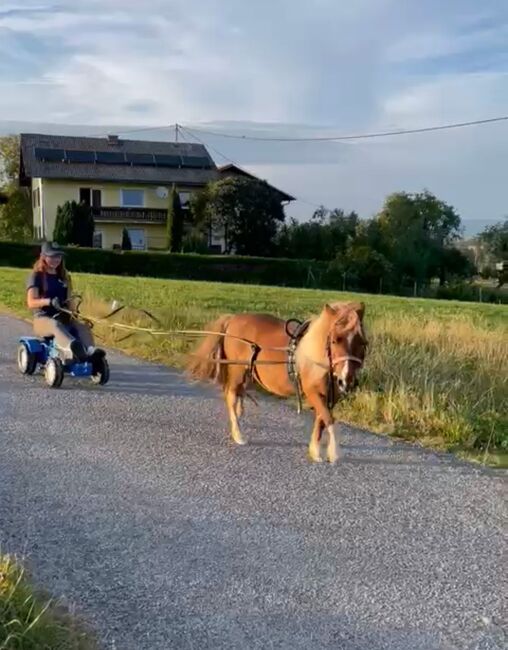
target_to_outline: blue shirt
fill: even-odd
[[[26,287],[27,292],[31,288],[38,288],[40,298],[58,298],[62,305],[68,298],[68,287],[66,282],[54,274],[33,271],[27,280]],[[33,310],[35,318],[43,316],[49,317],[53,317],[57,312],[56,308],[49,306],[44,307]]]

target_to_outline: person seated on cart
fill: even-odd
[[[64,360],[73,360],[82,362],[103,356],[104,352],[94,347],[94,339],[90,328],[86,323],[79,321],[67,314],[60,311],[60,307],[65,307],[72,294],[70,277],[65,267],[64,260],[64,252],[56,246],[48,242],[43,242],[41,252],[26,283],[28,308],[32,310],[34,315],[33,325],[34,333],[40,337],[54,337],[56,345],[61,351]]]

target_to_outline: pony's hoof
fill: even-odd
[[[327,454],[327,461],[331,464],[336,464],[340,459],[340,454],[335,454]]]
[[[241,437],[239,438],[234,438],[235,445],[236,444],[242,446],[248,445],[247,444],[248,441],[245,438]]]
[[[321,457],[319,450],[310,450],[309,448],[308,452],[308,456],[311,461],[315,463],[320,463],[324,461]]]

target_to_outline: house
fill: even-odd
[[[72,200],[90,205],[93,211],[95,222],[94,246],[104,248],[121,246],[123,228],[127,228],[134,249],[165,249],[167,244],[166,227],[170,191],[173,185],[178,189],[183,208],[188,205],[190,194],[219,178],[217,168],[205,147],[200,144],[125,140],[113,135],[101,138],[28,134],[21,134],[20,184],[30,189],[32,200],[34,233],[37,239],[52,239],[58,205]]]
[[[221,253],[225,251],[226,247],[226,234],[223,228],[211,227],[208,236],[208,246],[210,250]],[[259,178],[234,164],[229,164],[218,167],[219,179],[240,177],[260,180]],[[273,186],[268,183],[269,188],[272,190],[276,198],[281,204],[285,205],[297,199],[289,194]]]

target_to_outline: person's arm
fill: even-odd
[[[33,286],[28,288],[27,295],[27,307],[30,309],[40,309],[44,307],[50,306],[52,302],[50,298],[43,298],[39,297],[39,291],[38,287]]]

